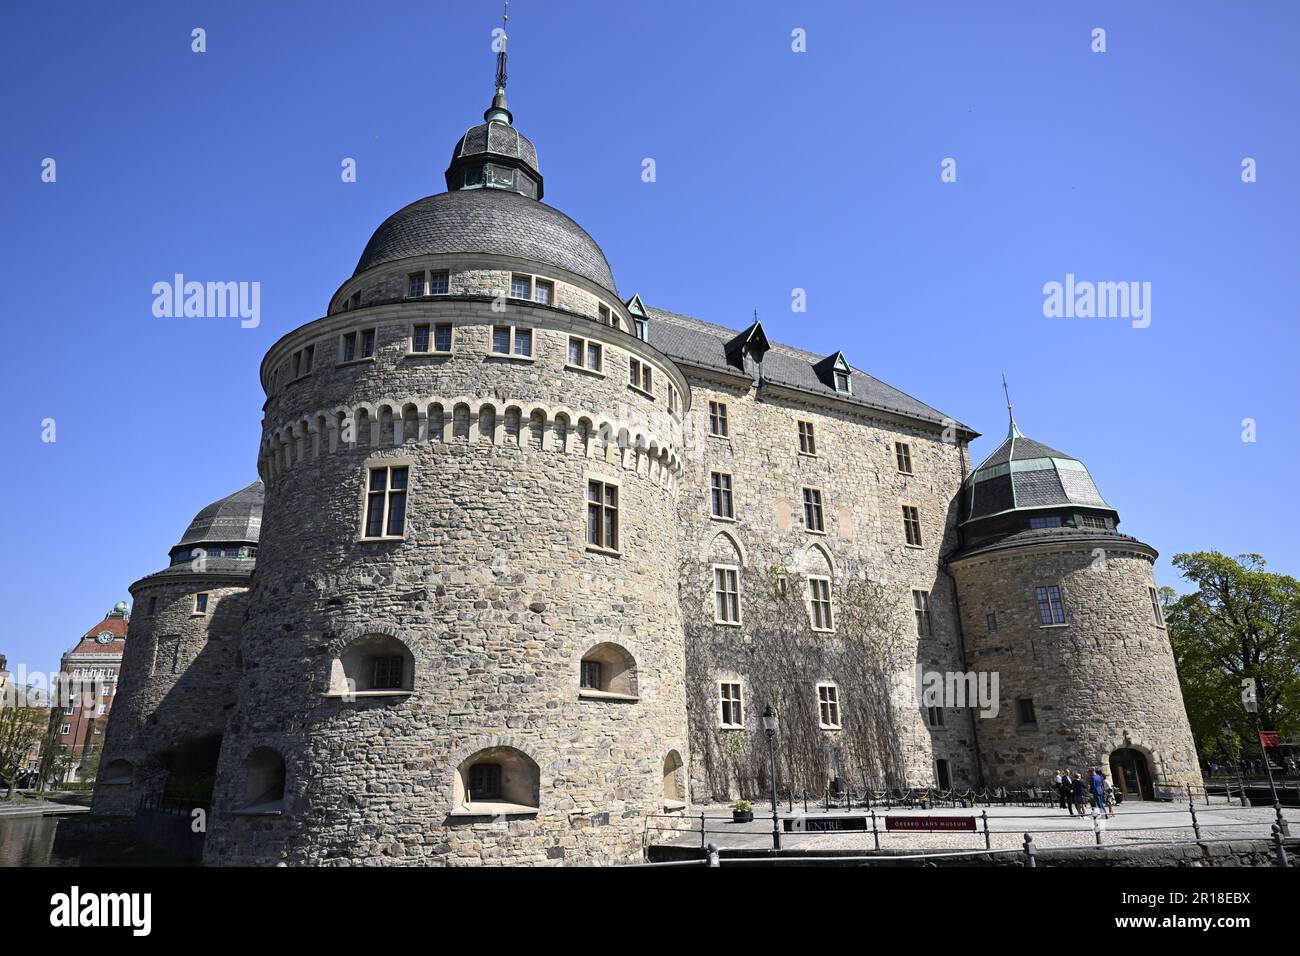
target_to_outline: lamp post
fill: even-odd
[[[1230,721],[1225,719],[1222,727],[1227,745],[1227,756],[1233,763],[1237,772],[1239,786],[1241,793],[1242,808],[1250,806],[1244,787],[1244,781],[1241,771],[1241,762],[1232,745],[1232,727]]]
[[[769,702],[762,715],[762,722],[769,746],[773,831],[773,845],[775,850],[780,850],[781,846],[778,807],[774,742],[778,720],[776,711]]]
[[[1270,760],[1263,743],[1257,700],[1253,680],[1251,680],[1249,689],[1243,691],[1242,697],[1246,711],[1251,715],[1257,738],[1260,744],[1261,753],[1267,774],[1278,826],[1282,836],[1290,836],[1287,822],[1283,816],[1272,773]]]

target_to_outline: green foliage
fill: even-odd
[[[1266,572],[1264,559],[1255,553],[1229,557],[1215,551],[1174,555],[1173,563],[1198,589],[1192,593],[1173,598],[1171,589],[1161,589],[1161,597],[1189,720],[1202,757],[1236,758],[1240,753],[1259,755],[1252,724],[1241,703],[1241,680],[1248,677],[1256,680],[1261,726],[1278,731],[1284,740],[1295,740],[1300,732],[1300,583],[1294,577]],[[1232,726],[1232,739],[1226,739],[1221,727],[1226,719]]]
[[[0,706],[0,775],[11,782],[11,787],[24,763],[32,746],[40,740],[48,722],[47,712],[39,708],[18,706]]]

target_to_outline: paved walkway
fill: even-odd
[[[1036,847],[1095,846],[1095,826],[1100,826],[1102,845],[1122,845],[1148,841],[1195,841],[1191,814],[1186,804],[1139,802],[1119,805],[1115,819],[1079,818],[1057,808],[1001,806],[927,810],[900,808],[875,810],[875,823],[882,850],[975,850],[985,848],[983,812],[987,812],[989,839],[992,849],[1014,849],[1022,847],[1025,832],[1032,833]],[[724,849],[772,847],[771,806],[755,805],[753,823],[733,824],[729,804],[692,807],[691,832],[654,831],[653,827],[670,823],[667,819],[652,819],[648,843],[700,846],[700,813],[705,814],[706,840]],[[1203,839],[1269,839],[1276,816],[1272,807],[1227,806],[1221,801],[1210,806],[1197,805],[1196,814]],[[792,815],[784,804],[780,808],[783,848],[839,850],[874,850],[871,815],[859,809],[826,811],[810,808],[808,817],[844,816],[865,817],[866,832],[785,832],[784,819],[804,816],[799,804]],[[946,818],[974,816],[977,831],[913,832],[886,829],[887,817]],[[1300,836],[1300,808],[1282,808],[1292,836]],[[678,827],[686,823],[677,817]]]
[[[90,808],[82,804],[67,802],[69,796],[53,795],[59,799],[35,798],[28,798],[16,793],[13,800],[6,800],[0,793],[0,819],[19,817],[74,814],[89,812]],[[70,799],[76,799],[83,795],[79,794]]]

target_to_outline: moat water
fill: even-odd
[[[55,817],[33,816],[0,818],[0,866],[6,867],[23,866],[83,866],[82,854],[68,857],[66,849],[55,854],[54,842],[59,820]]]

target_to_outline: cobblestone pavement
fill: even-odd
[[[1055,808],[1005,806],[924,810],[912,808],[875,809],[875,823],[882,851],[984,850],[984,815],[986,811],[991,849],[1020,849],[1026,832],[1031,833],[1036,847],[1093,846],[1097,838],[1094,826],[1100,827],[1102,845],[1131,845],[1146,841],[1195,841],[1192,816],[1186,804],[1139,802],[1119,806],[1113,819],[1080,818]],[[651,820],[648,843],[700,846],[700,813],[704,815],[708,841],[723,849],[772,847],[772,822],[770,806],[755,805],[753,823],[733,824],[729,804],[695,806],[689,833],[655,829],[663,821]],[[1195,806],[1202,839],[1269,839],[1276,816],[1272,807],[1227,806],[1222,801]],[[838,850],[874,850],[871,815],[863,810],[809,808],[808,818],[843,816],[866,817],[866,832],[782,832],[782,848]],[[886,830],[886,818],[891,817],[974,817],[977,832],[903,832]],[[1300,808],[1282,808],[1292,835],[1300,835]],[[797,805],[793,815],[785,804],[780,807],[780,820],[803,817],[802,807]]]

